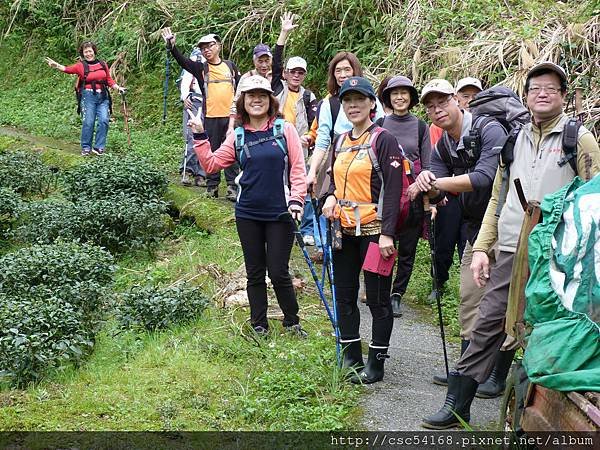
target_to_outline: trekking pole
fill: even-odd
[[[425,194],[424,199],[424,208],[430,220],[429,239],[431,262],[433,289],[434,290],[438,313],[438,317],[440,328],[440,333],[442,341],[443,351],[446,374],[448,377],[449,371],[448,358],[447,354],[446,343],[444,328],[440,293],[438,287],[438,282],[436,262],[436,258],[435,219],[432,215],[428,197]]]
[[[181,183],[183,183],[185,179],[186,175],[187,164],[188,152],[187,138],[184,144],[184,154],[183,169],[181,175]]]
[[[163,113],[162,122],[163,126],[166,122],[167,112],[167,102],[168,88],[168,84],[170,73],[170,65],[169,48],[167,43],[166,52],[166,60],[165,77],[163,97]]]
[[[317,213],[318,207],[318,203],[314,194],[313,186],[311,185],[309,188],[309,193],[311,204],[312,205],[318,232],[319,241],[323,250],[323,264],[321,276],[321,285],[324,286],[325,278],[325,274],[327,270],[327,257],[326,255],[324,241],[320,224],[320,214]],[[331,284],[331,277],[329,277],[329,281]]]
[[[338,366],[341,366],[341,348],[337,308],[337,304],[335,288],[333,268],[332,247],[332,240],[331,221],[328,219],[328,224],[326,244],[324,247],[324,254],[327,253],[326,263],[332,298],[332,305],[334,322],[334,326],[336,342],[336,354]]]
[[[125,123],[125,129],[127,134],[128,144],[128,148],[131,148],[131,140],[130,131],[128,123],[128,112],[127,103],[126,99],[125,92],[121,92],[121,96],[123,108],[123,112]]]
[[[305,260],[308,266],[315,284],[316,284],[319,295],[334,329],[336,328],[334,317],[330,309],[324,294],[322,287],[319,282],[314,266],[311,261],[305,246],[301,233],[295,220],[294,220],[289,212],[285,212],[278,215],[278,220],[284,222],[289,222],[292,224],[293,230],[297,244],[301,249]]]

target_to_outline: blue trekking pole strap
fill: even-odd
[[[331,221],[327,220],[328,225],[326,235],[326,242],[324,254],[324,266],[326,261],[329,280],[332,298],[332,302],[334,322],[334,328],[336,340],[336,354],[338,366],[341,366],[341,357],[340,338],[336,297],[335,288],[333,267],[332,246]]]

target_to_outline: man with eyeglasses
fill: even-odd
[[[421,172],[413,185],[409,186],[409,195],[415,197],[420,191],[429,193],[432,203],[437,203],[445,198],[447,192],[459,193],[458,201],[460,205],[464,233],[467,240],[461,259],[460,272],[460,293],[459,320],[461,327],[461,353],[467,347],[477,315],[477,311],[483,292],[473,282],[470,268],[472,249],[491,195],[492,184],[498,164],[498,155],[506,137],[506,132],[500,123],[490,118],[482,116],[478,117],[460,108],[453,86],[448,81],[441,79],[434,79],[423,88],[421,98],[431,122],[444,130],[432,153],[431,170]],[[446,376],[435,375],[433,379],[433,383],[445,385],[447,381]],[[444,233],[444,229],[439,229],[439,233]]]
[[[436,265],[438,276],[438,293],[433,289],[427,300],[430,303],[434,303],[437,295],[443,295],[445,284],[449,278],[449,270],[453,263],[455,249],[458,250],[459,258],[462,258],[466,240],[464,234],[460,205],[458,204],[457,193],[448,192],[446,196],[446,204],[437,208],[436,223]],[[475,95],[483,90],[481,81],[473,77],[460,78],[456,85],[456,94],[459,107],[464,110],[469,110],[468,105]],[[444,130],[432,124],[430,128],[430,134],[432,146],[441,138]]]
[[[541,202],[545,195],[555,192],[571,181],[576,174],[586,181],[600,172],[600,151],[593,135],[582,125],[578,130],[577,141],[576,164],[561,164],[565,155],[562,140],[568,117],[562,112],[567,90],[567,75],[561,67],[551,62],[543,62],[533,67],[527,75],[525,84],[526,102],[532,114],[532,122],[524,126],[517,137],[514,148],[514,159],[510,167],[507,195],[498,219],[496,215],[502,183],[502,168],[498,169],[494,179],[493,192],[478,236],[473,246],[473,259],[471,266],[473,280],[478,286],[485,287],[485,293],[480,303],[478,319],[472,332],[469,346],[448,378],[448,391],[444,405],[437,413],[425,419],[422,425],[427,428],[448,428],[459,424],[454,412],[468,423],[470,416],[470,406],[479,384],[487,379],[494,366],[496,355],[506,336],[504,327],[513,262],[518,240],[524,217],[523,208],[514,184],[514,179],[520,179],[526,199]],[[495,260],[490,266],[489,254],[495,241],[498,249]]]
[[[198,82],[204,96],[204,126],[210,142],[212,151],[217,150],[225,139],[229,123],[229,116],[231,105],[240,76],[240,72],[232,61],[222,59],[220,55],[221,49],[221,39],[215,34],[208,34],[200,38],[197,45],[206,61],[198,60],[194,61],[182,54],[175,45],[175,35],[170,28],[164,28],[161,33],[163,38],[172,54],[181,67],[194,75]],[[228,185],[226,199],[236,202],[237,194],[237,188],[235,184],[235,179],[239,171],[237,163],[225,169],[225,177]],[[207,194],[211,197],[218,197],[218,187],[221,177],[219,172],[207,176]]]

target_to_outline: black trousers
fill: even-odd
[[[223,118],[205,118],[205,124],[206,132],[208,136],[212,152],[216,151],[225,140],[229,121],[228,116]],[[235,186],[235,179],[239,171],[239,164],[236,162],[224,170],[227,183],[230,186]],[[220,171],[212,174],[208,174],[207,179],[207,188],[213,188],[218,186],[220,182],[221,177]]]
[[[422,232],[422,225],[420,222],[418,225],[404,230],[399,234],[397,242],[397,249],[398,253],[397,260],[397,271],[393,282],[392,293],[397,294],[404,295],[407,289],[413,269],[418,242]]]
[[[252,326],[260,326],[268,328],[267,315],[267,289],[265,277],[268,270],[278,302],[284,314],[283,325],[288,327],[299,323],[298,312],[299,308],[289,272],[289,262],[293,240],[292,224],[288,222],[270,222],[236,218],[236,225],[243,252],[247,276],[247,292],[249,300]]]
[[[448,203],[444,206],[438,208],[438,212],[436,218],[436,265],[438,277],[438,282],[440,286],[449,280],[449,270],[453,263],[455,249],[457,249],[459,254],[459,260],[461,260],[466,243],[466,236],[465,225],[463,221],[461,208],[458,197],[448,194]]]
[[[358,237],[342,235],[342,249],[333,252],[334,276],[339,326],[341,340],[352,340],[360,338],[359,328],[360,324],[360,314],[357,303],[360,273],[369,243],[379,241],[379,235]],[[393,325],[393,317],[390,299],[392,275],[386,277],[363,270],[364,274],[367,302],[372,318],[372,345],[388,347]]]

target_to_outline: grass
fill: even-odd
[[[78,370],[70,370],[25,391],[10,391],[0,394],[0,421],[4,430],[271,430],[338,429],[352,424],[350,413],[358,395],[358,390],[348,388],[333,370],[331,338],[313,335],[311,339],[300,341],[292,337],[275,334],[267,341],[261,342],[241,338],[236,324],[226,313],[214,310],[192,326],[154,334],[128,333],[114,337],[109,326],[98,340],[95,352],[85,366]]]
[[[7,430],[317,430],[355,428],[358,415],[356,406],[360,389],[343,382],[335,368],[335,352],[327,321],[314,296],[300,297],[302,318],[311,338],[303,341],[283,334],[281,325],[273,323],[271,337],[265,341],[253,339],[247,325],[247,311],[209,308],[203,317],[193,324],[159,333],[118,332],[112,322],[108,322],[97,340],[94,352],[82,368],[72,368],[52,374],[44,381],[23,391],[9,390],[0,393],[0,429]],[[119,261],[116,290],[124,290],[136,283],[150,281],[160,284],[169,284],[193,278],[193,283],[200,284],[209,295],[213,295],[222,280],[201,269],[210,264],[227,273],[240,266],[241,250],[232,225],[226,223],[218,232],[210,234],[189,224],[179,225],[171,239],[164,242],[154,258],[143,252],[127,255]],[[211,199],[214,208],[224,216],[231,215],[231,210]]]

